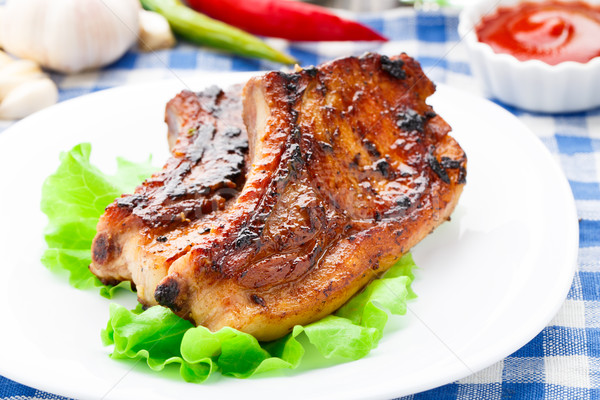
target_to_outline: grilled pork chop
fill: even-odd
[[[154,295],[157,284],[165,277],[172,262],[184,254],[209,231],[217,215],[232,204],[244,183],[244,158],[247,152],[247,134],[242,119],[241,86],[237,85],[224,92],[215,86],[197,94],[187,91],[182,92],[168,103],[166,111],[166,121],[169,127],[168,141],[173,154],[161,171],[156,173],[135,190],[133,195],[124,195],[108,207],[98,223],[96,236],[93,243],[90,270],[106,283],[128,280],[136,284],[139,302],[149,306],[157,304]]]
[[[186,224],[169,236],[168,241],[191,237],[190,250],[181,255],[170,266],[160,266],[169,273],[156,288],[155,299],[181,316],[213,330],[228,326],[250,333],[260,340],[271,340],[283,336],[297,324],[306,324],[332,313],[371,280],[385,271],[400,257],[441,223],[448,219],[458,200],[466,180],[466,155],[449,133],[451,127],[424,102],[435,90],[433,83],[425,76],[417,62],[404,54],[391,59],[373,53],[359,58],[350,57],[293,73],[272,72],[249,81],[244,89],[243,115],[249,138],[249,156],[246,179],[239,195],[228,207],[202,226],[211,228],[209,233],[201,236]]]

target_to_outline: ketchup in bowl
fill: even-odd
[[[508,53],[520,60],[538,59],[551,65],[555,65],[566,61],[585,63],[595,57],[600,56],[600,7],[581,2],[543,1],[545,2],[526,2],[508,7],[499,7],[494,14],[483,17],[476,29],[478,40],[491,46],[496,53]]]

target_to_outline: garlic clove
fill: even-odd
[[[139,16],[140,30],[138,41],[138,46],[141,51],[148,52],[172,47],[177,43],[167,20],[162,15],[152,11],[140,10]]]
[[[11,57],[11,61],[5,64],[0,66],[0,101],[2,101],[9,92],[16,87],[30,80],[38,79],[45,76],[37,64],[28,60],[18,60],[14,61]],[[0,55],[0,65],[2,61]]]
[[[0,119],[6,120],[19,119],[31,114],[44,108],[56,103],[58,99],[58,90],[53,81],[47,78],[42,78],[25,82],[11,90],[0,104]]]
[[[0,67],[1,67],[16,60],[14,60],[14,59],[5,52],[4,51],[0,51]],[[1,25],[1,20],[0,23]]]
[[[8,93],[18,86],[26,82],[36,80],[45,77],[45,75],[41,73],[33,74],[4,74],[0,71],[0,103],[8,94]]]
[[[38,74],[42,72],[40,66],[36,63],[30,60],[11,60],[5,63],[0,66],[0,74],[13,75],[17,75]]]

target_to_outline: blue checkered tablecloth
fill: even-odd
[[[545,144],[562,166],[575,196],[580,220],[580,246],[578,268],[572,287],[562,308],[550,324],[529,343],[505,359],[486,369],[459,381],[425,392],[406,397],[412,399],[600,399],[600,109],[569,115],[537,115],[506,107],[525,123]],[[458,15],[453,11],[418,13],[405,8],[375,15],[360,15],[359,19],[392,39],[389,43],[367,47],[351,44],[291,44],[275,40],[272,44],[288,51],[305,65],[318,64],[336,57],[372,50],[392,54],[404,51],[417,58],[430,78],[471,92],[480,93],[480,88],[471,76],[467,56],[457,34]],[[60,87],[60,101],[119,85],[170,78],[175,74],[183,80],[201,70],[222,71],[247,71],[279,68],[279,65],[237,57],[180,43],[175,49],[148,54],[131,51],[116,63],[102,70],[71,76],[51,75]],[[0,399],[56,399],[63,398],[27,387],[0,376]],[[0,130],[6,129],[11,123],[0,123]]]

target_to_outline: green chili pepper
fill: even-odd
[[[297,61],[290,56],[274,49],[258,38],[242,30],[208,17],[189,8],[178,0],[140,0],[142,5],[146,9],[163,15],[169,23],[174,33],[189,41],[196,43],[232,52],[244,56],[262,58],[285,64],[292,64]]]

